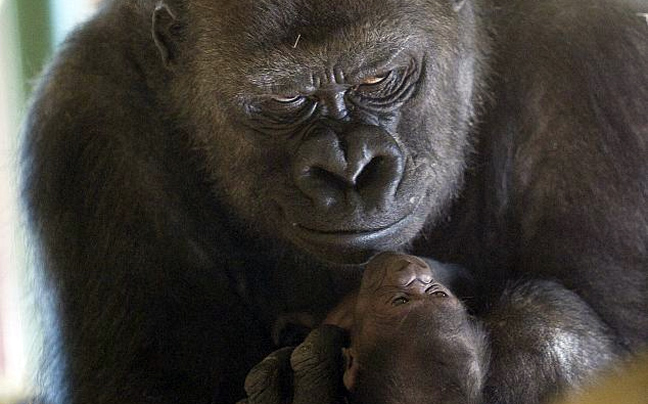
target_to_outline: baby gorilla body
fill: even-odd
[[[469,314],[469,308],[455,295],[458,269],[412,256],[393,253],[383,253],[372,260],[365,270],[360,290],[337,307],[324,322],[350,329],[350,346],[344,349],[345,365],[343,380],[352,402],[369,404],[410,403],[470,404],[475,403],[542,403],[551,399],[567,386],[576,386],[617,357],[610,331],[576,295],[554,282],[536,280],[511,283],[491,292],[493,297],[487,309],[476,316]]]
[[[555,282],[540,280],[518,280],[489,288],[479,287],[477,294],[471,291],[470,279],[462,268],[399,253],[382,253],[367,263],[359,290],[348,296],[322,322],[349,330],[350,339],[343,350],[344,366],[341,378],[350,402],[360,404],[493,404],[537,404],[551,401],[566,388],[577,387],[621,355],[612,338],[613,333],[577,295]],[[297,378],[286,374],[291,348],[286,347],[272,355],[273,361],[265,361],[250,373],[246,387],[250,404],[271,404],[311,401],[285,399],[284,383],[257,383],[262,379]],[[276,336],[288,335],[288,340],[276,339],[278,345],[297,345],[317,321],[302,313],[287,316],[277,325]],[[292,354],[292,362],[313,362],[303,355],[309,339]],[[321,328],[317,331],[332,333],[333,329]],[[333,367],[337,365],[330,363],[318,365]]]

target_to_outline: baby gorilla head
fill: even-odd
[[[429,265],[418,257],[393,253],[383,253],[372,260],[366,268],[355,306],[350,348],[345,349],[346,364],[344,383],[350,393],[352,403],[424,403],[469,404],[479,402],[486,372],[488,357],[485,333],[479,324],[468,315],[465,308],[448,287],[453,273],[440,264]]]

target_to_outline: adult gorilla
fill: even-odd
[[[227,403],[241,397],[244,374],[273,349],[268,329],[282,312],[307,312],[320,317],[358,282],[358,264],[378,250],[401,249],[464,265],[489,282],[522,274],[554,278],[575,291],[617,332],[619,345],[635,351],[648,340],[647,296],[648,240],[648,25],[639,13],[648,12],[646,2],[590,0],[388,0],[288,0],[113,0],[71,37],[45,75],[28,120],[24,166],[27,209],[40,245],[55,324],[50,347],[48,400],[69,403]]]

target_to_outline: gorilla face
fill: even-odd
[[[323,259],[352,263],[363,262],[373,251],[396,248],[410,241],[425,224],[439,215],[459,187],[469,145],[467,134],[472,112],[476,58],[469,35],[458,31],[460,19],[472,18],[469,5],[456,12],[453,1],[437,0],[431,9],[434,15],[419,15],[413,1],[368,1],[360,7],[355,0],[324,2],[281,1],[277,0],[228,2],[217,9],[207,0],[192,2],[184,12],[196,24],[183,27],[181,37],[169,29],[168,38],[157,38],[170,51],[174,80],[175,99],[189,100],[179,107],[187,114],[197,136],[196,147],[206,155],[206,167],[219,198],[227,201],[234,215],[261,233],[279,237]]]

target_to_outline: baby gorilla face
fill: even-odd
[[[351,347],[345,351],[347,367],[344,377],[345,386],[352,392],[353,401],[384,403],[396,402],[403,403],[404,396],[410,402],[470,403],[478,399],[483,373],[484,333],[468,315],[464,306],[446,285],[453,274],[440,264],[431,266],[418,257],[393,253],[383,253],[373,259],[366,267],[355,308]]]
[[[393,253],[383,253],[375,258],[368,264],[363,277],[357,308],[363,318],[366,314],[362,312],[367,309],[373,309],[378,316],[400,315],[403,311],[408,311],[425,304],[460,304],[457,300],[442,282],[439,276],[423,260],[418,257]],[[438,299],[447,299],[452,302],[442,302]]]
[[[383,253],[371,260],[365,269],[354,312],[354,342],[367,343],[372,339],[398,335],[405,331],[409,332],[414,327],[434,330],[437,335],[441,329],[455,329],[466,318],[465,308],[449,289],[444,281],[449,277],[444,267],[440,265],[432,267],[418,257],[394,253]]]

